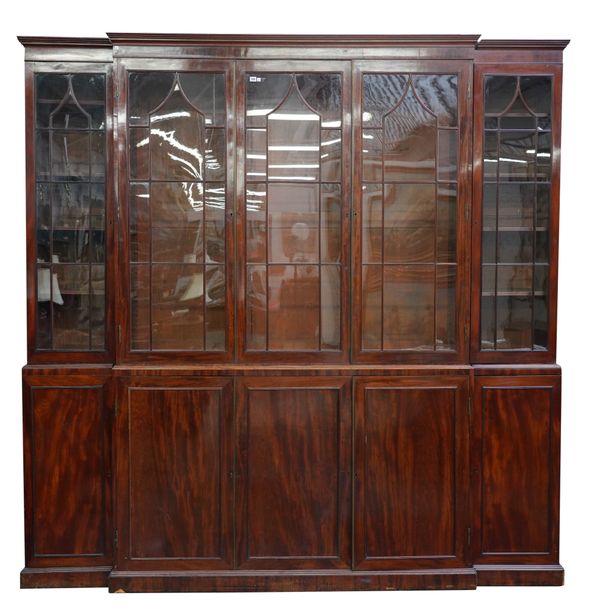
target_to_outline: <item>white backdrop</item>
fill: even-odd
[[[175,603],[182,608],[208,606],[295,610],[310,605],[442,608],[523,608],[535,605],[548,609],[570,607],[598,607],[599,505],[600,393],[595,375],[600,376],[600,190],[600,145],[597,141],[600,130],[600,85],[597,17],[589,13],[592,2],[507,0],[387,2],[375,0],[329,2],[325,0],[269,1],[265,0],[208,2],[203,0],[90,2],[85,0],[29,1],[19,3],[9,0],[3,4],[0,42],[2,63],[0,95],[0,209],[0,365],[2,405],[0,449],[2,496],[0,503],[0,600],[4,608],[24,608],[40,604],[67,609],[119,607],[152,609]],[[106,31],[226,33],[481,34],[486,38],[571,38],[565,53],[562,154],[558,361],[563,367],[563,382],[561,562],[567,571],[565,588],[481,588],[474,592],[410,592],[259,594],[110,595],[103,589],[19,591],[19,571],[24,565],[20,369],[26,360],[25,221],[23,75],[23,50],[15,35],[103,36]]]

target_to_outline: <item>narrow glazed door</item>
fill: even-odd
[[[117,522],[118,538],[117,565],[119,569],[223,569],[232,567],[233,555],[233,481],[232,422],[233,410],[232,381],[226,378],[146,378],[119,379],[117,430]]]
[[[355,459],[354,568],[381,570],[467,566],[468,466],[468,375],[430,378],[360,378],[355,383]]]
[[[560,116],[561,66],[515,65],[479,65],[475,73],[473,272],[472,358],[473,362],[551,362],[555,359],[558,206],[559,198]]]
[[[236,567],[243,569],[305,569],[350,568],[351,449],[350,379],[346,378],[273,377],[269,378],[239,378],[236,405]]]
[[[238,85],[238,166],[238,333],[241,357],[245,360],[278,361],[286,360],[339,361],[347,358],[347,258],[349,201],[350,97],[350,79],[349,62],[240,62]]]
[[[121,148],[120,187],[121,191],[123,255],[128,269],[121,284],[123,302],[128,306],[122,312],[121,322],[126,340],[126,359],[184,358],[195,360],[226,360],[232,352],[233,333],[231,252],[233,247],[231,204],[233,134],[230,98],[232,88],[230,63],[213,61],[147,61],[123,60],[119,66],[119,81],[121,90],[119,119]]]
[[[468,209],[469,121],[467,92],[471,76],[465,62],[355,62],[353,79],[354,157],[353,297],[355,317],[353,325],[353,359],[360,362],[461,361],[466,358],[467,302],[467,264],[468,234],[465,216]]]
[[[28,173],[28,217],[31,223],[28,245],[29,337],[29,357],[31,362],[72,360],[80,362],[99,362],[111,359],[112,322],[106,288],[109,284],[107,256],[112,248],[112,220],[109,204],[111,189],[106,188],[112,137],[112,67],[101,63],[61,64],[59,71],[46,67],[27,68],[28,102],[28,145],[31,151],[31,163]]]

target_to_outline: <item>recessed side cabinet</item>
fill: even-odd
[[[23,382],[24,452],[26,555],[26,567],[22,574],[22,585],[27,586],[105,586],[112,563],[112,540],[111,445],[110,370],[74,375],[52,375],[24,374]]]
[[[479,585],[560,585],[564,576],[558,554],[560,401],[560,369],[555,361],[563,40],[480,40],[479,35],[399,36],[281,36],[110,34],[105,39],[19,38],[25,47],[28,359],[23,375],[26,551],[22,587],[107,586],[110,591],[297,591],[423,589],[472,589]]]

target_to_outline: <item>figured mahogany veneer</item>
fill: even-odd
[[[24,37],[26,68],[28,362],[23,371],[25,556],[21,587],[107,587],[111,592],[473,589],[480,585],[562,585],[564,571],[559,563],[560,367],[555,364],[562,74],[563,40],[481,40],[475,35],[322,36],[110,33],[107,38]]]

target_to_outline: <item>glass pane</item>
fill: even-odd
[[[268,172],[269,180],[290,180],[299,179],[309,181],[317,180],[319,176],[320,160],[320,117],[309,108],[301,97],[297,87],[293,86],[284,102],[272,113],[268,115]]]
[[[362,107],[363,111],[362,118],[364,128],[383,127],[383,116],[396,106],[401,99],[406,87],[408,80],[407,76],[398,74],[364,74],[363,81]]]
[[[204,184],[197,182],[153,182],[151,186],[151,212],[153,225],[162,224],[160,225],[182,227],[192,223],[198,226],[200,231],[203,218],[204,200]]]
[[[205,259],[206,263],[225,263],[225,184],[211,183],[206,185],[205,200],[205,240],[206,244],[205,255]]]
[[[179,74],[179,79],[184,93],[196,109],[201,111],[205,118],[205,124],[208,126],[225,126],[225,114],[226,110],[225,97],[225,78],[223,73],[186,73],[184,72]]]
[[[277,107],[284,98],[289,89],[292,78],[290,74],[264,74],[256,75],[252,74],[247,76],[246,91],[246,127],[266,127],[266,117],[270,113]]]
[[[246,260],[249,262],[266,262],[266,184],[256,183],[257,184],[248,185],[246,191]]]
[[[328,128],[341,128],[341,74],[313,73],[304,73],[298,74],[296,79],[300,93],[306,101],[321,117],[323,122],[322,126]]]
[[[456,262],[457,254],[456,229],[457,225],[457,196],[456,185],[452,184],[439,184],[437,192],[437,242],[436,246],[437,256],[437,262],[444,263],[449,263]]]
[[[362,185],[362,260],[366,263],[381,262],[383,258],[383,221],[382,190],[380,185],[369,185]]]
[[[266,266],[262,265],[247,265],[247,271],[246,310],[247,346],[249,350],[264,350],[268,347],[266,343],[267,333],[267,293]]]
[[[36,184],[36,243],[37,261],[46,264],[37,268],[37,345],[39,349],[78,351],[100,350],[104,348],[106,303],[104,270],[105,250],[105,95],[105,74],[35,74],[36,131],[35,136]]]
[[[386,184],[385,189],[384,218],[384,259],[385,263],[410,262],[433,262],[434,258],[436,203],[436,192],[435,185],[409,184],[411,185]]]
[[[320,346],[320,310],[319,306],[320,294],[319,267],[314,265],[270,265],[268,275],[269,312],[268,317],[268,349],[289,351],[304,350],[318,350]]]
[[[326,181],[341,181],[342,150],[342,139],[340,130],[323,130],[321,133],[321,180]]]
[[[175,88],[161,106],[150,115],[151,130],[150,143],[151,176],[153,180],[204,180],[204,168],[205,160],[204,153],[203,116],[192,107],[179,89]]]
[[[52,320],[53,338],[53,348],[68,350],[90,350],[90,296],[91,292],[90,279],[90,268],[86,265],[59,265],[52,266],[53,281],[53,316]]]
[[[436,117],[419,101],[411,87],[404,97],[400,105],[384,117],[383,125],[384,141],[384,181],[435,181],[435,176],[437,125]]]
[[[383,349],[398,350],[432,350],[434,346],[435,323],[434,318],[434,265],[385,265],[383,272]]]
[[[364,350],[380,350],[382,347],[382,309],[383,303],[382,298],[383,280],[382,282],[383,270],[383,266],[379,265],[363,265],[362,280],[362,346]]]
[[[340,318],[341,310],[341,270],[339,265],[325,264],[321,268],[321,350],[340,350],[340,338],[341,322]]]
[[[267,150],[266,139],[266,128],[246,129],[246,175],[248,181],[260,181],[266,179]]]
[[[207,129],[205,132],[205,180],[210,181],[221,181],[225,180],[226,165],[225,160],[226,153],[225,132],[223,129]]]
[[[152,299],[151,304],[152,330],[152,348],[156,350],[164,349],[199,350],[204,349],[204,265],[190,264],[153,264],[151,268]]]
[[[362,175],[363,181],[381,181],[383,176],[383,131],[379,129],[377,130],[363,130],[362,169]]]
[[[456,130],[439,130],[438,168],[438,179],[441,181],[457,181],[457,166],[458,144],[458,134]]]
[[[130,259],[133,262],[150,261],[150,234],[149,189],[147,184],[131,184],[129,198],[129,237]]]
[[[319,190],[317,185],[298,184],[290,183],[288,184],[269,184],[268,189],[269,262],[319,262]]]
[[[156,109],[167,96],[173,86],[174,76],[173,72],[134,72],[129,75],[128,125],[149,126],[149,113]]]
[[[227,326],[226,311],[226,282],[225,269],[224,265],[206,265],[206,293],[205,304],[206,326],[206,351],[223,351],[225,348],[225,330]]]
[[[146,350],[150,349],[150,267],[146,265],[130,264],[131,274],[130,278],[131,284],[131,323],[132,327],[131,338],[131,350]]]
[[[341,186],[338,184],[323,184],[321,187],[321,244],[320,257],[322,262],[339,262],[341,255]]]
[[[455,310],[456,294],[456,265],[439,265],[436,270],[436,350],[452,350],[456,349],[455,341],[456,339],[456,314]]]
[[[440,126],[453,127],[457,127],[458,101],[458,80],[456,75],[415,75],[413,79],[415,91],[422,102],[427,108],[431,110],[436,117]]]
[[[537,262],[546,263],[550,256],[549,223],[552,136],[549,131],[552,94],[552,77],[524,76],[488,76],[486,80],[486,112],[493,116],[485,116],[485,162],[483,200],[482,261],[489,266],[482,269],[481,349],[547,349],[547,291],[538,288]],[[494,152],[495,142],[499,142],[499,152]]]
[[[149,153],[150,133],[149,129],[143,128],[129,129],[129,150],[130,178],[138,180],[149,180]]]

